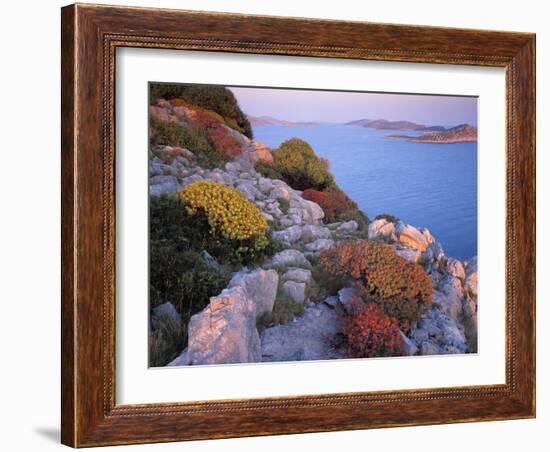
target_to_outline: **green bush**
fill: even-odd
[[[331,174],[327,169],[325,163],[315,155],[314,151],[308,143],[298,138],[292,138],[282,143],[279,148],[272,152],[274,163],[267,163],[263,162],[256,165],[256,170],[267,177],[281,179],[296,190],[303,190],[310,188],[322,191],[334,185],[334,180]]]
[[[278,201],[280,210],[282,211],[284,215],[287,215],[289,211],[290,205],[289,201],[285,198],[281,197],[276,200]]]
[[[209,237],[197,233],[203,226],[199,221],[189,215],[183,203],[177,199],[167,196],[150,199],[150,263],[149,268],[150,304],[152,308],[168,301],[172,302],[182,318],[182,322],[186,325],[191,316],[205,307],[208,303],[210,297],[217,294],[226,286],[229,279],[228,273],[206,261],[200,253],[209,242]]]
[[[150,103],[154,103],[159,99],[164,99],[169,100],[178,98],[204,109],[213,111],[223,117],[227,125],[237,130],[252,139],[253,135],[252,130],[249,120],[241,110],[235,97],[231,91],[223,86],[203,85],[169,84],[153,83],[150,86]]]
[[[206,131],[200,127],[194,126],[184,126],[178,123],[158,120],[151,118],[150,125],[150,143],[151,147],[158,145],[166,145],[186,148],[194,153],[200,166],[209,168],[222,166],[224,160],[212,144]]]
[[[159,367],[164,366],[174,359],[177,355],[185,346],[187,335],[186,328],[179,319],[174,319],[167,315],[161,315],[156,322],[155,329],[150,329],[149,334],[149,367]]]

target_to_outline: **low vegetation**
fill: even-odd
[[[164,121],[151,118],[150,125],[150,144],[151,148],[157,145],[166,145],[179,147],[188,149],[195,154],[198,164],[205,168],[219,167],[224,163],[225,159],[216,149],[205,129],[199,126],[184,126],[175,122]]]
[[[175,358],[185,345],[187,338],[186,327],[187,323],[183,323],[178,319],[174,319],[167,315],[162,315],[156,321],[155,329],[150,329],[149,334],[149,365],[152,367],[159,367],[164,366]]]
[[[326,165],[322,160],[318,158],[309,144],[303,140],[296,138],[292,138],[282,143],[279,148],[275,149],[272,153],[274,159],[273,163],[261,162],[257,164],[256,169],[267,177],[283,180],[292,187],[297,190],[304,190],[308,188],[323,190],[335,184],[332,174],[327,170]]]
[[[365,304],[363,308],[352,314],[341,318],[341,331],[344,338],[347,353],[352,357],[360,358],[371,357],[386,357],[400,354],[401,346],[401,337],[399,327],[396,319],[384,313],[380,306],[371,303]]]
[[[380,214],[375,217],[374,220],[378,220],[383,219],[391,223],[397,223],[401,220],[399,218],[393,215],[384,213],[382,214]]]
[[[296,302],[296,301],[287,295],[283,294],[279,288],[279,290],[272,312],[267,312],[258,317],[257,322],[257,327],[259,331],[261,331],[267,328],[281,324],[285,324],[293,320],[304,312],[304,307],[303,303]]]
[[[268,231],[268,224],[257,207],[236,190],[223,184],[209,181],[197,181],[180,190],[179,197],[185,203],[187,212],[192,217],[203,218],[208,230],[202,232],[203,236],[205,232],[210,236],[208,246],[216,257],[224,258],[234,262],[249,263],[273,252],[276,246]]]

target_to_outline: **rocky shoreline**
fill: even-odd
[[[338,334],[337,313],[345,310],[352,289],[341,289],[337,295],[314,301],[308,295],[310,289],[316,285],[311,268],[318,261],[320,253],[340,241],[365,238],[386,243],[405,259],[421,264],[434,283],[433,304],[406,336],[402,332],[405,355],[425,355],[475,352],[477,323],[477,262],[475,258],[465,263],[444,255],[443,247],[428,231],[404,223],[378,219],[369,224],[367,237],[359,236],[357,221],[323,224],[323,210],[316,203],[301,198],[301,193],[280,180],[269,179],[256,172],[253,166],[255,156],[241,157],[226,164],[224,168],[204,169],[194,163],[193,153],[187,149],[166,146],[155,149],[156,156],[150,162],[150,196],[176,193],[179,189],[199,180],[211,180],[234,188],[256,205],[273,229],[273,236],[283,244],[284,249],[256,268],[244,268],[233,275],[227,288],[210,299],[208,306],[192,317],[188,327],[188,345],[169,365],[197,365],[271,361],[320,360],[340,358],[346,356],[333,339]],[[304,305],[303,314],[291,322],[257,331],[256,320],[260,315],[273,309],[278,287],[296,302]],[[156,312],[175,312],[167,303],[156,308]]]

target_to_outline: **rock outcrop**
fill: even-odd
[[[196,365],[242,363],[259,362],[261,357],[259,336],[256,327],[256,319],[257,313],[256,304],[241,286],[236,286],[229,289],[225,289],[217,296],[211,298],[208,306],[201,312],[192,316],[188,326],[188,347],[173,361],[169,365],[173,366],[184,365]]]
[[[369,225],[368,230],[368,235],[369,239],[385,238],[393,241],[397,241],[397,238],[394,224],[384,219],[373,220]]]
[[[256,306],[256,310],[257,316],[272,311],[277,292],[279,278],[278,273],[274,270],[264,270],[260,268],[250,272],[242,271],[235,274],[229,283],[228,288],[239,287],[243,288],[248,298],[253,301]]]
[[[290,323],[269,328],[261,333],[261,360],[267,362],[314,360],[323,360],[341,358],[345,357],[343,351],[334,348],[333,339],[338,332],[338,321],[336,311],[324,304],[316,304],[307,308],[302,316]]]
[[[195,365],[271,361],[288,361],[312,359],[330,359],[346,357],[344,351],[335,347],[339,314],[352,314],[356,307],[354,289],[345,288],[336,295],[313,301],[309,298],[310,288],[318,284],[311,271],[321,252],[339,241],[364,237],[356,221],[323,224],[324,213],[319,205],[302,197],[301,193],[282,181],[265,177],[255,171],[253,165],[258,159],[270,161],[271,153],[268,148],[232,129],[226,131],[240,150],[223,168],[205,169],[198,166],[196,157],[188,149],[171,146],[155,147],[149,166],[150,196],[175,193],[181,188],[197,180],[211,180],[234,188],[258,207],[270,226],[273,237],[279,241],[284,249],[274,255],[259,268],[251,271],[245,268],[233,276],[227,288],[211,299],[209,305],[191,318],[188,327],[188,347],[169,365]],[[368,233],[369,240],[381,240],[393,247],[398,255],[411,262],[419,263],[431,277],[434,289],[432,306],[402,339],[404,356],[473,352],[477,346],[477,258],[464,263],[446,256],[442,246],[427,229],[420,229],[404,223],[378,219],[369,224]],[[302,315],[290,323],[267,328],[259,335],[255,325],[258,317],[273,310],[278,290],[305,308]],[[185,124],[192,123],[194,113],[184,106],[175,106],[168,102],[162,101],[151,107],[151,115],[156,118]],[[152,315],[152,321],[162,313],[172,315],[172,309],[165,303]]]
[[[423,233],[413,226],[401,223],[396,224],[396,230],[398,241],[407,246],[411,248],[419,249],[422,253],[427,249],[429,244],[428,239]]]

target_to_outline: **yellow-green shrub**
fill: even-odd
[[[272,152],[274,163],[259,162],[256,166],[256,170],[268,177],[272,178],[281,179],[294,188],[298,190],[304,190],[310,188],[321,191],[332,186],[335,182],[324,161],[317,156],[311,147],[306,141],[296,138],[292,138],[282,143],[279,148]]]
[[[268,233],[268,224],[258,208],[244,197],[241,193],[230,187],[211,181],[197,181],[179,190],[179,198],[185,203],[188,213],[192,216],[202,216],[206,219],[213,242],[222,250],[233,253],[231,257],[240,260],[251,258],[256,258],[260,255],[269,252],[268,248],[275,246]]]
[[[193,214],[200,210],[205,213],[212,231],[221,233],[226,238],[233,240],[245,240],[265,234],[268,226],[266,221],[257,207],[250,202],[240,193],[234,189],[219,183],[204,180],[195,182],[181,189],[179,195],[187,204],[189,213]]]

